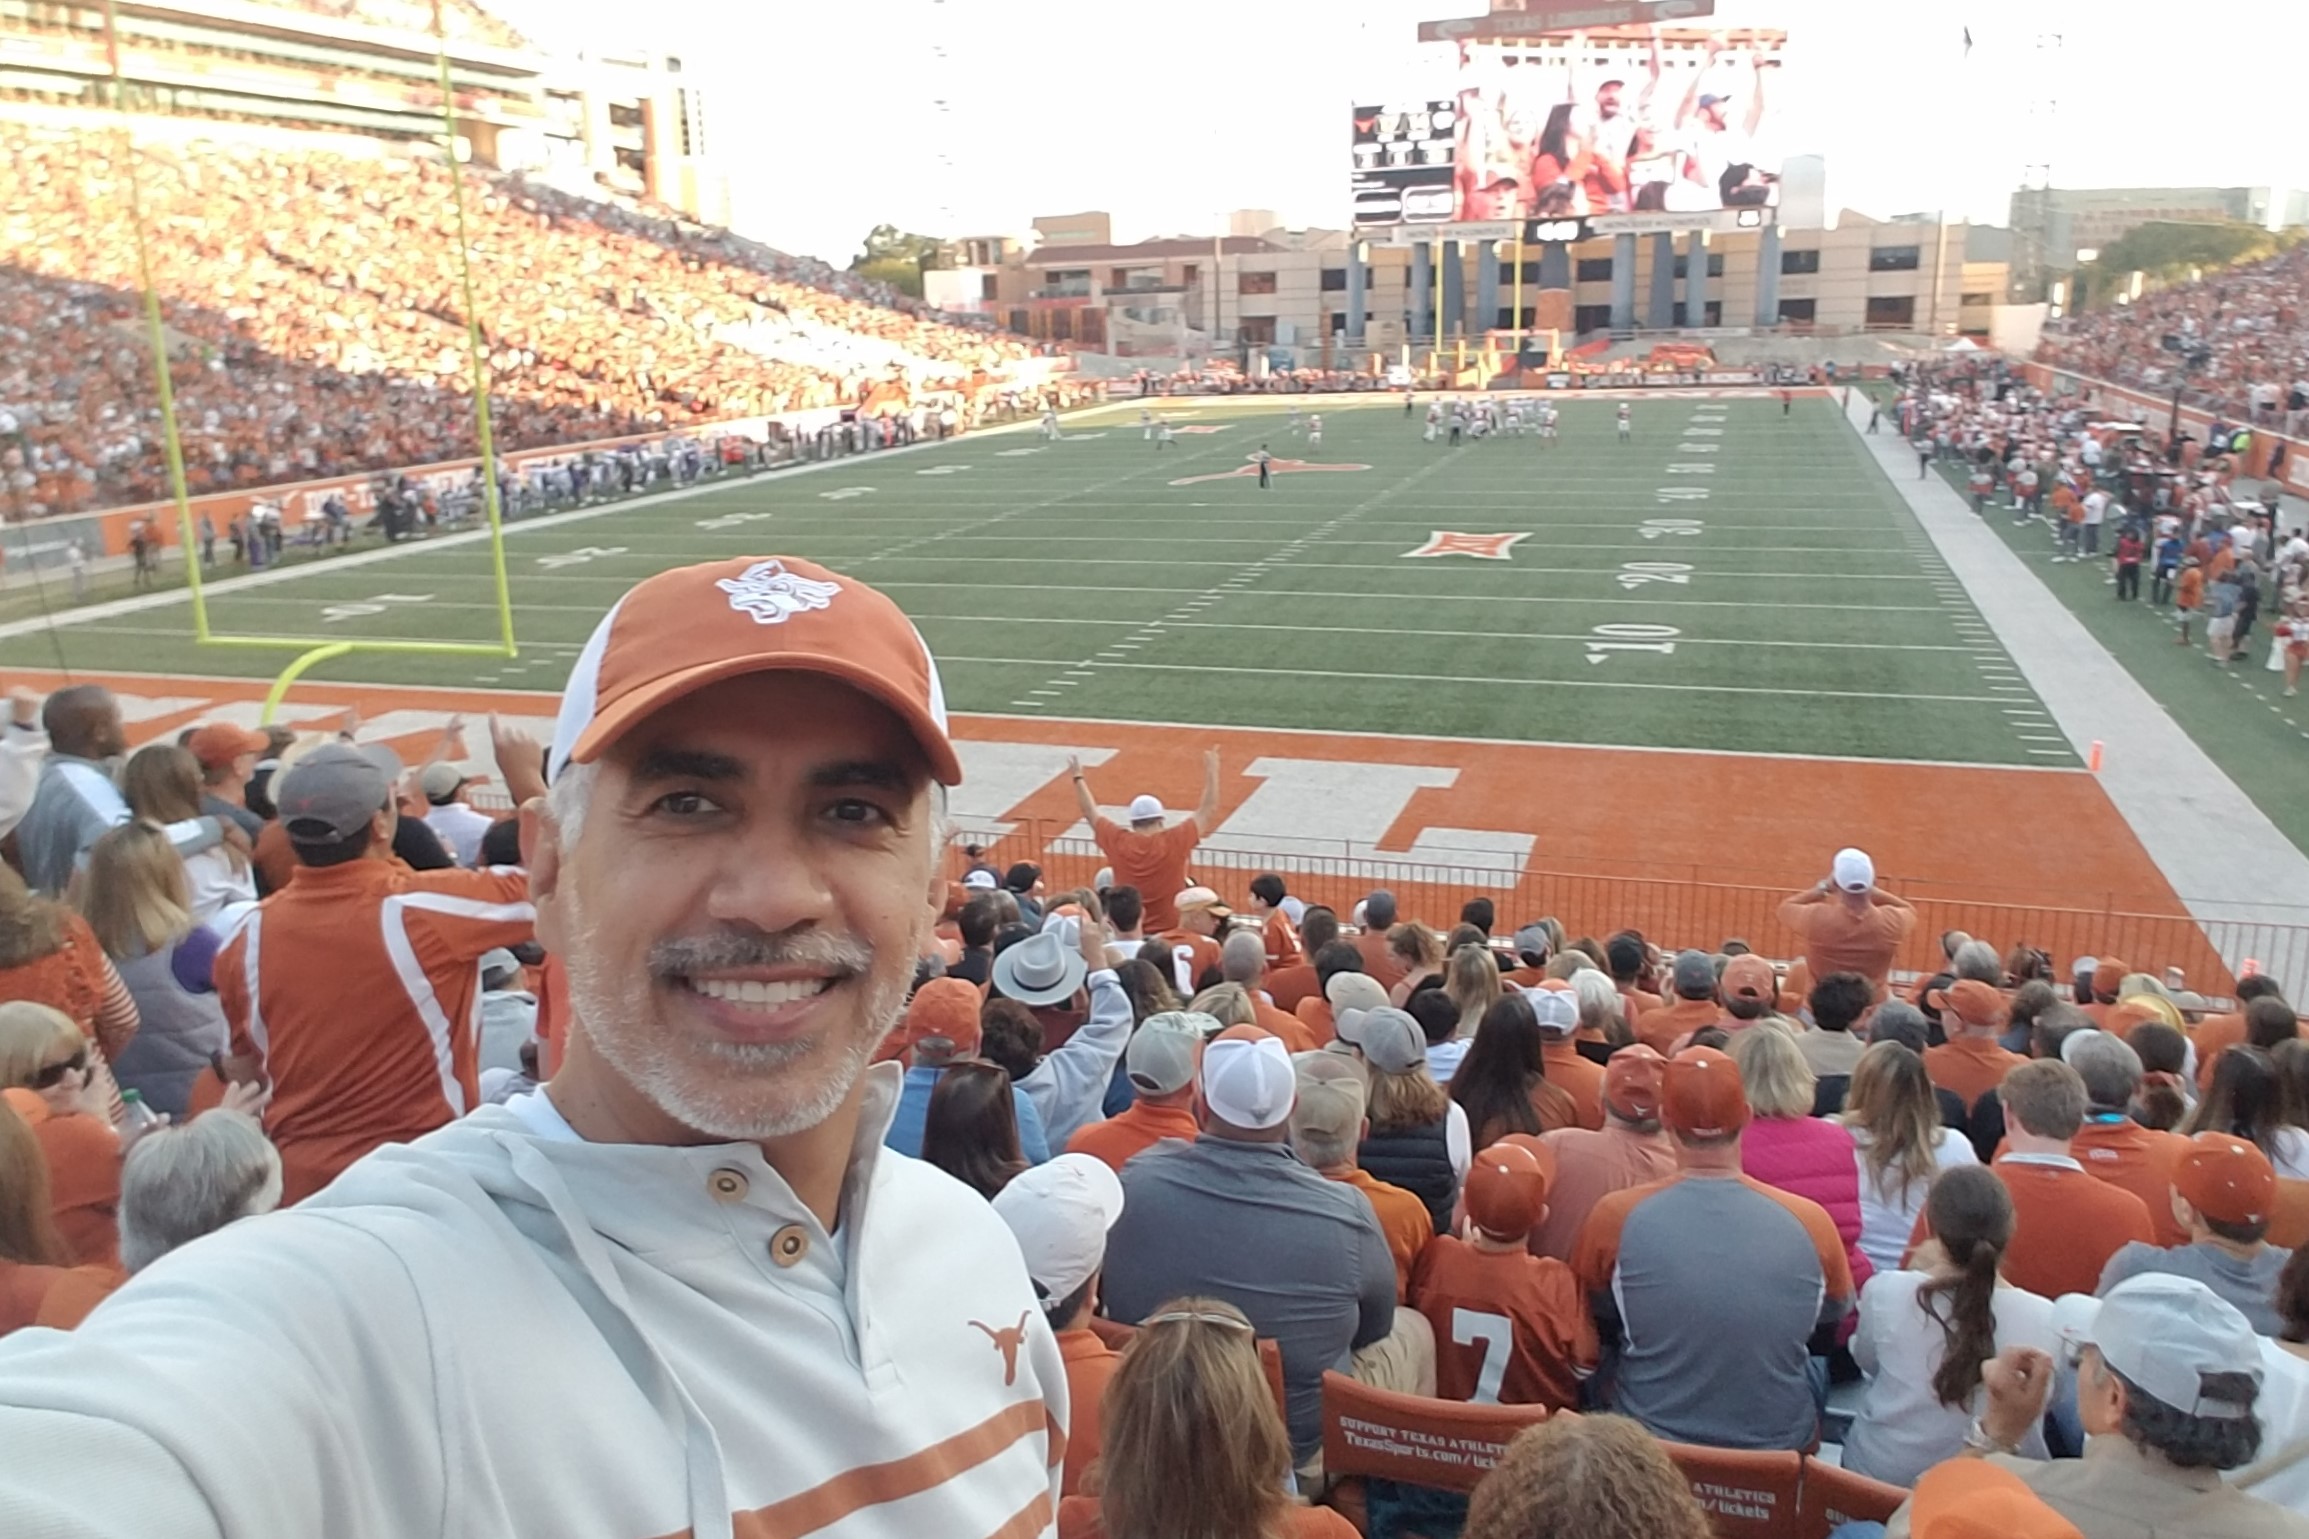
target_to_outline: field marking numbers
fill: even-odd
[[[1666,537],[1695,537],[1701,534],[1704,528],[1703,521],[1695,519],[1652,519],[1646,521],[1639,527],[1638,534],[1646,540],[1654,540]]]
[[[385,613],[390,606],[427,603],[433,599],[433,594],[415,594],[386,593],[374,595],[369,601],[343,603],[324,607],[321,617],[326,624]]]
[[[1693,568],[1690,564],[1665,562],[1634,562],[1623,564],[1615,579],[1623,589],[1630,590],[1648,583],[1663,583],[1689,585]]]
[[[562,553],[537,557],[536,564],[549,570],[588,563],[598,558],[611,558],[628,554],[628,547],[621,546],[609,547],[587,546]]]
[[[1671,656],[1675,650],[1674,638],[1682,634],[1677,627],[1647,623],[1605,623],[1592,628],[1591,635],[1608,639],[1591,640],[1586,643],[1588,662],[1592,665],[1604,663],[1614,652],[1640,652]]]

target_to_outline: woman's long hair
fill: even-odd
[[[2180,1131],[2189,1136],[2208,1131],[2224,1133],[2250,1141],[2275,1160],[2280,1133],[2287,1127],[2281,1079],[2267,1050],[2247,1044],[2231,1044],[2216,1058],[2213,1073],[2206,1093]]]
[[[2003,1182],[1984,1166],[1956,1166],[1940,1175],[1927,1198],[1926,1211],[1931,1231],[1956,1271],[1952,1278],[1933,1278],[1918,1289],[1918,1304],[1945,1333],[1944,1353],[1931,1385],[1938,1402],[1951,1407],[1966,1407],[1979,1384],[1982,1365],[1997,1354],[1993,1300],[1999,1269],[2014,1228],[2013,1204]]]
[[[191,752],[172,743],[154,743],[131,755],[121,771],[122,795],[136,815],[164,826],[202,816],[203,784],[199,762]],[[229,842],[221,845],[236,870],[245,868],[246,858]]]
[[[1101,1515],[1108,1539],[1265,1539],[1279,1531],[1291,1500],[1284,1494],[1292,1455],[1287,1430],[1258,1357],[1253,1328],[1237,1308],[1214,1299],[1182,1296],[1147,1317],[1109,1383],[1103,1404],[1099,1488]]]
[[[1137,957],[1131,957],[1116,966],[1117,978],[1132,1006],[1134,1029],[1151,1015],[1181,1009],[1180,1001],[1160,967]]]
[[[1442,961],[1439,941],[1425,926],[1410,922],[1402,922],[1386,932],[1386,941],[1391,954],[1404,963],[1407,977],[1437,969]]]
[[[0,1259],[23,1265],[70,1266],[72,1257],[54,1223],[49,1172],[36,1135],[11,1107],[0,1103]]]
[[[1502,989],[1498,967],[1487,947],[1470,944],[1458,947],[1450,954],[1442,987],[1460,1011],[1460,1021],[1455,1034],[1461,1037],[1472,1037],[1493,1004],[1501,997]]]
[[[1887,1041],[1869,1045],[1855,1065],[1840,1122],[1867,1135],[1860,1151],[1874,1189],[1888,1197],[1903,1197],[1920,1183],[1930,1184],[1937,1168],[1935,1151],[1940,1129],[1937,1101],[1920,1055],[1904,1044]]]
[[[1578,1124],[1577,1106],[1566,1090],[1546,1082],[1541,1035],[1529,1001],[1519,988],[1497,998],[1485,1013],[1465,1056],[1449,1083],[1449,1094],[1464,1110],[1475,1146],[1482,1148],[1511,1133],[1539,1133]]]
[[[157,953],[191,931],[189,879],[163,825],[141,817],[105,832],[91,848],[86,868],[75,878],[74,889],[78,907],[105,953],[119,961]]]
[[[14,868],[0,863],[0,969],[21,967],[53,953],[63,945],[66,936],[65,911],[59,904],[32,892]]]
[[[991,1200],[1009,1181],[1028,1167],[1022,1154],[1009,1072],[993,1064],[966,1062],[953,1065],[941,1074],[927,1105],[921,1148],[922,1158]]]

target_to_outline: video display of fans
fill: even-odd
[[[1776,205],[1779,193],[1778,156],[1766,149],[1785,33],[1629,27],[1505,42],[1460,41],[1428,47],[1455,50],[1457,92],[1353,109],[1353,221],[1358,227],[1588,217],[1599,232],[1610,230],[1612,216],[1695,214]]]

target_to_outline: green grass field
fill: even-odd
[[[1559,443],[1507,436],[1458,448],[1426,443],[1398,403],[1327,411],[1319,449],[1292,435],[1284,402],[1207,402],[1173,408],[1177,446],[1164,452],[1142,438],[1133,404],[1072,420],[1062,443],[1006,432],[512,527],[507,538],[522,658],[347,657],[314,678],[553,690],[591,627],[624,586],[667,565],[752,552],[804,555],[884,587],[915,617],[943,664],[950,704],[963,711],[2064,767],[2076,757],[1832,404],[1650,396],[1635,402],[1633,439],[1618,442],[1610,400],[1565,401]],[[444,537],[370,559],[338,554],[210,593],[218,633],[487,640],[494,625],[486,544]],[[162,594],[125,613],[98,606],[43,619],[18,591],[0,628],[0,665],[269,676],[291,655],[195,648],[182,594]],[[1519,536],[1503,561],[1453,555],[1407,560],[1438,531]],[[1241,468],[1263,440],[1280,457],[1365,469],[1172,484]]]

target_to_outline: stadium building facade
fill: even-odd
[[[1214,319],[1220,352],[1288,352],[1297,365],[1336,363],[1350,355],[1464,342],[1472,349],[1493,333],[1550,333],[1562,347],[1600,336],[1676,331],[1777,331],[1828,336],[1872,332],[1991,338],[2008,289],[2003,232],[1927,218],[1880,221],[1847,211],[1834,229],[1761,229],[1604,236],[1577,241],[1441,240],[1394,246],[1336,229],[1031,247],[1008,237],[968,238],[949,247],[950,269],[929,274],[933,304],[983,315],[1036,340],[1125,356],[1190,356],[1211,351]]]

